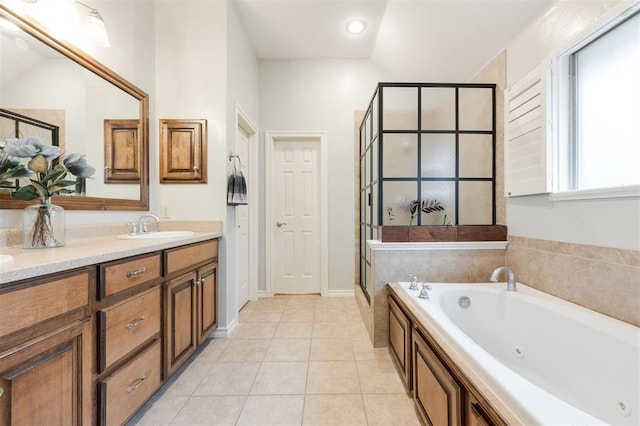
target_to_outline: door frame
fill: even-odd
[[[273,296],[271,257],[272,249],[272,231],[274,220],[272,213],[271,184],[271,175],[273,168],[272,163],[274,156],[276,142],[284,141],[289,142],[314,142],[318,144],[320,156],[319,168],[320,198],[320,233],[320,290],[322,296],[328,296],[328,196],[327,149],[326,132],[296,131],[265,131],[265,243],[266,295],[269,297]]]
[[[259,156],[258,129],[237,102],[234,106],[235,113],[234,144],[237,139],[237,132],[239,128],[243,129],[248,136],[248,165],[249,175],[247,184],[250,189],[247,194],[249,210],[248,215],[248,224],[249,246],[248,252],[249,258],[249,270],[248,277],[249,299],[255,302],[258,298],[259,243],[259,219],[258,160]],[[238,240],[235,234],[234,257],[236,257]],[[234,265],[234,273],[237,276],[238,263],[236,258]],[[237,305],[237,288],[234,297]],[[236,314],[240,306],[236,306],[235,308]]]

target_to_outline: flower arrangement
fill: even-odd
[[[22,139],[15,138],[6,140],[0,154],[0,188],[14,189],[11,193],[12,200],[31,201],[39,198],[40,203],[37,207],[36,217],[32,227],[29,231],[31,236],[30,241],[27,241],[25,228],[25,246],[36,247],[50,247],[63,245],[56,241],[51,219],[50,198],[58,194],[67,194],[75,192],[68,187],[76,184],[76,180],[67,179],[68,173],[82,179],[90,177],[96,172],[95,168],[89,165],[83,155],[75,153],[68,154],[54,165],[54,161],[60,157],[61,151],[59,147],[48,144],[40,138],[28,136]],[[21,186],[10,181],[21,178],[29,178],[29,184]]]
[[[48,144],[40,138],[28,136],[23,139],[8,139],[0,155],[0,187],[14,189],[10,196],[14,199],[25,201],[30,201],[39,197],[43,205],[52,195],[74,193],[68,187],[76,184],[76,180],[66,180],[68,173],[81,178],[92,177],[96,169],[88,164],[85,157],[76,153],[67,154],[63,160],[51,168],[52,161],[60,157],[61,151],[59,147]],[[7,179],[29,177],[30,183],[18,188]],[[19,158],[29,158],[26,165]]]

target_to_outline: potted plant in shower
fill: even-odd
[[[67,154],[60,162],[61,148],[54,146],[37,137],[28,136],[22,139],[15,138],[6,140],[0,152],[0,188],[12,188],[11,197],[16,200],[25,201],[38,200],[38,203],[25,208],[23,214],[23,247],[28,248],[59,247],[65,244],[65,226],[64,209],[51,203],[51,197],[60,194],[69,194],[75,192],[68,187],[76,185],[76,180],[67,179],[69,174],[81,178],[90,178],[95,172],[95,168],[89,165],[83,155],[75,153]],[[20,178],[29,178],[29,183],[23,186],[18,183]]]

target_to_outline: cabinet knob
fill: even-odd
[[[0,397],[4,394],[4,390],[1,386],[0,389]]]

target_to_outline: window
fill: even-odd
[[[635,10],[621,14],[618,18],[583,40],[555,60],[556,88],[556,112],[554,116],[558,152],[557,161],[558,183],[555,188],[556,192],[623,187],[640,185],[640,14]]]

